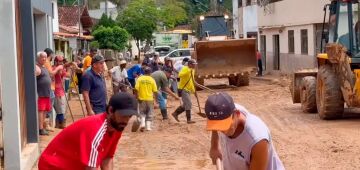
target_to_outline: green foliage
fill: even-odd
[[[172,28],[180,24],[186,24],[187,20],[188,22],[188,17],[185,9],[186,5],[183,1],[175,0],[162,0],[161,3],[159,10],[160,18],[159,18],[162,23],[168,28]]]
[[[60,5],[77,5],[77,1],[79,0],[57,0],[57,3]],[[83,0],[80,0],[80,4],[84,3],[83,2]]]
[[[91,34],[93,35],[95,40],[99,43],[99,48],[104,49],[111,49],[120,51],[125,49],[125,47],[129,38],[129,36],[126,30],[119,27],[120,26],[108,27],[100,26]]]
[[[157,23],[159,14],[155,4],[154,0],[132,0],[129,4],[119,16],[118,15],[117,21],[119,22],[120,26],[126,29],[132,36],[135,40],[139,41],[143,41],[149,39],[153,38],[152,37],[153,32],[155,31],[157,27]]]
[[[99,49],[100,47],[100,45],[98,41],[92,41],[90,44],[90,48],[94,48]]]
[[[93,30],[96,30],[99,26],[108,27],[112,27],[116,26],[116,24],[114,20],[104,14],[103,14],[100,19],[98,23],[93,27]]]

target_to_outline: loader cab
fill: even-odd
[[[348,51],[349,56],[354,59],[353,61],[360,64],[360,49],[359,51],[360,43],[360,24],[359,20],[360,16],[359,9],[359,0],[332,0],[330,4],[326,5],[324,8],[325,13],[324,17],[323,30],[323,34],[322,39],[325,40],[325,44],[330,43],[338,43],[346,47]],[[328,28],[326,32],[325,30],[327,11],[329,11],[328,20],[327,22]],[[322,45],[321,52],[326,52]],[[358,57],[358,61],[356,60]]]

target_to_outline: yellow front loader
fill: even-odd
[[[322,42],[325,41],[325,48],[320,49],[323,52],[317,55],[318,69],[315,71],[300,71],[293,74],[290,90],[292,95],[292,99],[294,103],[301,103],[302,111],[308,113],[314,113],[318,112],[321,119],[337,119],[342,117],[345,105],[348,107],[360,107],[360,25],[359,0],[332,0],[332,2],[324,7],[325,14],[323,27]],[[328,18],[328,28],[326,32],[325,28],[325,20],[327,15],[327,11],[330,11]]]

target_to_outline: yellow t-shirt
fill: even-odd
[[[84,58],[83,65],[83,71],[86,71],[88,67],[89,68],[91,65],[92,59],[90,55],[88,55]]]
[[[181,70],[178,75],[180,79],[180,81],[178,85],[178,88],[181,89],[188,91],[192,93],[196,92],[195,91],[195,88],[193,80],[195,73],[195,71],[194,69],[190,69],[188,66],[184,66]],[[191,73],[192,71],[192,75],[193,77],[191,77]]]
[[[141,75],[137,80],[135,85],[135,89],[137,90],[138,95],[138,99],[144,101],[153,101],[154,99],[154,93],[157,92],[157,88],[155,80],[150,76],[145,75]]]
[[[50,62],[48,58],[47,57],[45,64],[44,65],[47,70],[48,70],[49,74],[50,75],[51,75],[50,72],[52,72],[53,69]],[[51,90],[55,91],[53,90],[55,90],[55,85],[54,76],[50,76],[51,78]]]

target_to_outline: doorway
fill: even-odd
[[[273,57],[274,55],[273,60],[273,69],[276,70],[280,70],[280,50],[279,35],[273,35],[273,49],[274,47],[273,52],[274,54]]]
[[[263,70],[266,70],[266,64],[267,66],[266,61],[266,35],[261,35],[260,38],[260,49],[261,57],[263,68]]]

